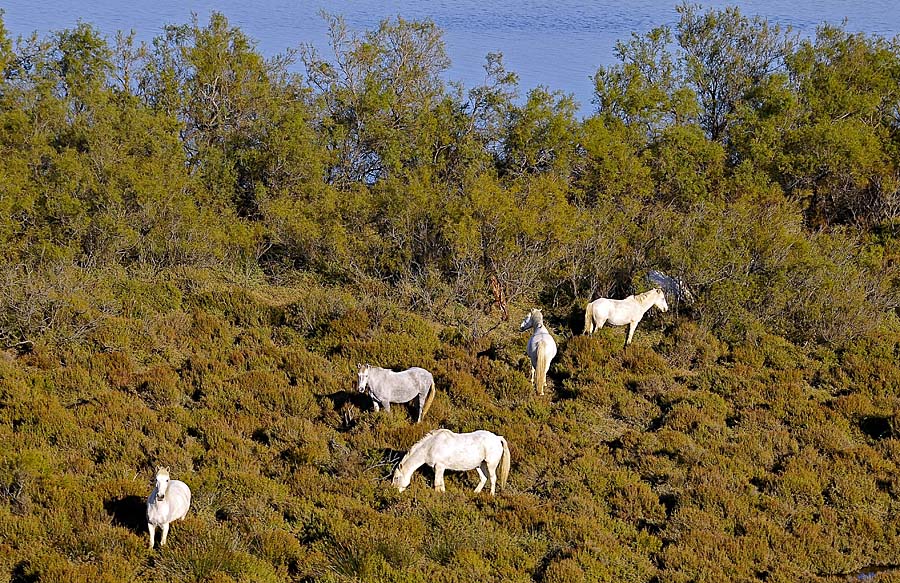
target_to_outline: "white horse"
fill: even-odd
[[[484,430],[458,434],[446,429],[436,429],[427,434],[413,446],[394,471],[392,483],[402,493],[409,485],[412,474],[423,464],[433,467],[435,476],[434,486],[437,491],[445,492],[444,470],[464,471],[475,469],[478,473],[480,480],[474,492],[480,493],[488,478],[490,479],[490,493],[494,496],[498,465],[500,486],[504,486],[509,473],[510,457],[508,445],[505,438]]]
[[[607,323],[614,325],[629,325],[625,346],[631,343],[634,332],[638,324],[646,312],[654,306],[664,312],[669,309],[662,289],[653,289],[647,292],[621,300],[601,298],[587,304],[585,312],[585,324],[583,333],[588,335],[601,328]]]
[[[540,395],[544,395],[544,387],[546,383],[546,375],[552,360],[557,353],[557,346],[551,334],[543,324],[543,317],[540,309],[532,309],[520,325],[520,332],[533,327],[533,331],[526,348],[526,352],[531,362],[531,381],[537,389]]]
[[[419,409],[417,422],[421,422],[424,415],[429,410],[435,394],[435,388],[432,374],[423,368],[413,367],[401,372],[395,372],[391,370],[365,364],[358,366],[358,390],[362,393],[366,393],[372,398],[375,411],[379,411],[379,405],[383,406],[386,411],[390,411],[390,403],[406,403],[417,397],[419,401]]]
[[[177,480],[170,480],[168,468],[158,468],[155,479],[155,487],[148,499],[147,506],[147,518],[151,550],[154,546],[156,526],[160,526],[162,530],[160,545],[165,545],[169,528],[169,523],[175,520],[183,519],[188,511],[191,498],[191,491],[185,483]]]

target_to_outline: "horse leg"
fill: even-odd
[[[380,410],[380,406],[378,401],[374,399],[373,400],[373,407],[375,412],[379,412]]]
[[[492,466],[486,462],[483,462],[486,466],[490,480],[490,492],[493,497],[495,494],[495,486],[497,477],[496,472],[496,466]]]
[[[389,413],[390,411],[390,402],[387,400],[382,403],[381,404],[385,411],[385,412]]]
[[[485,473],[482,468],[485,464],[483,461],[482,464],[475,468],[478,474],[480,480],[478,485],[473,492],[480,493],[482,490],[487,480]]]
[[[149,548],[153,550],[155,543],[155,535],[156,527],[152,523],[148,523],[149,539]]]
[[[169,523],[164,523],[161,528],[162,528],[162,532],[160,544],[163,546],[166,544],[168,531],[169,531]]]
[[[625,345],[628,346],[631,342],[638,323],[639,322],[629,322],[629,328],[627,336]]]
[[[442,465],[434,465],[435,481],[435,490],[441,492],[445,492],[445,487],[444,478],[443,474],[445,469]]]
[[[422,420],[425,404],[427,397],[427,393],[425,394],[420,394],[418,400],[419,407],[418,408],[418,414],[417,423],[421,422]]]

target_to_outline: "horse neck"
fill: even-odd
[[[533,328],[533,337],[541,334],[549,334],[549,331],[542,322],[535,324]]]
[[[429,431],[425,436],[412,446],[407,454],[401,461],[401,463],[406,463],[410,462],[417,463],[416,467],[428,462],[429,455],[433,441],[441,435],[445,434],[452,435],[451,431],[445,428],[439,428]]]
[[[426,447],[416,447],[414,446],[401,461],[400,463],[403,467],[403,477],[405,481],[408,478],[421,466],[426,462]]]
[[[379,384],[394,371],[378,367],[370,367],[368,375],[367,385],[370,389],[374,383]]]
[[[643,310],[644,313],[651,308],[657,301],[654,293],[651,291],[635,296],[635,298]]]
[[[530,327],[535,333],[539,327],[543,327],[543,317],[535,317],[533,314],[529,316],[529,320],[526,320],[523,324],[522,330],[526,330]],[[523,326],[527,323],[527,327]]]

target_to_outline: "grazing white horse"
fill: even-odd
[[[625,346],[631,343],[634,332],[638,324],[646,312],[654,306],[664,312],[669,309],[662,289],[653,289],[647,292],[621,300],[601,298],[587,304],[585,312],[585,319],[584,334],[592,334],[595,329],[600,329],[607,323],[614,325],[629,325]]]
[[[546,382],[546,375],[552,360],[557,353],[557,346],[551,334],[543,324],[543,317],[540,309],[532,309],[520,325],[520,332],[533,327],[533,331],[526,348],[526,352],[531,362],[531,381],[537,389],[540,395],[543,395]]]
[[[458,434],[446,429],[436,429],[427,434],[413,446],[399,464],[394,472],[392,483],[402,493],[409,485],[412,474],[423,464],[433,467],[435,476],[434,486],[437,491],[445,492],[444,470],[464,471],[475,469],[478,473],[480,480],[474,492],[480,493],[488,478],[490,479],[490,493],[494,496],[498,465],[500,487],[504,486],[509,473],[510,455],[507,441],[502,437],[485,430]]]
[[[147,506],[147,518],[150,541],[149,545],[151,549],[154,547],[156,526],[160,526],[162,530],[160,545],[165,545],[169,528],[169,523],[175,520],[183,519],[188,511],[191,498],[191,491],[185,483],[177,480],[170,480],[168,468],[158,468],[155,479],[155,487],[148,499]]]
[[[432,374],[423,368],[413,367],[401,372],[395,372],[391,370],[365,364],[358,366],[358,390],[362,393],[366,393],[372,398],[375,411],[379,411],[379,405],[383,406],[386,411],[390,411],[390,403],[405,403],[417,397],[419,401],[419,409],[417,422],[421,422],[424,415],[429,410],[435,394],[435,388]]]

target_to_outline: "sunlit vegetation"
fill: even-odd
[[[0,577],[12,581],[480,581],[563,582],[838,581],[844,574],[900,565],[900,329],[897,321],[900,202],[900,43],[826,25],[810,40],[739,12],[682,5],[680,22],[619,43],[618,64],[597,70],[594,113],[582,120],[571,97],[546,86],[522,94],[500,55],[487,55],[484,85],[468,88],[444,83],[448,61],[439,29],[429,22],[385,21],[377,30],[353,31],[338,17],[328,17],[333,45],[267,58],[224,16],[170,27],[150,45],[104,38],[88,23],[41,38],[11,39],[0,23],[0,509]],[[509,481],[496,497],[473,493],[475,473],[447,473],[447,492],[437,493],[425,468],[402,495],[390,486],[391,470],[411,445],[435,428],[494,431],[509,440],[513,461]],[[669,297],[669,313],[650,312],[626,350],[621,327],[580,336],[587,301],[646,291],[650,269],[679,278],[694,301]],[[424,422],[415,424],[415,404],[376,414],[354,385],[360,361],[394,369],[421,366],[433,372],[438,394]],[[189,485],[194,497],[186,520],[173,524],[166,547],[148,550],[144,505],[158,464]],[[543,398],[533,393],[518,320],[537,305],[560,346]]]

